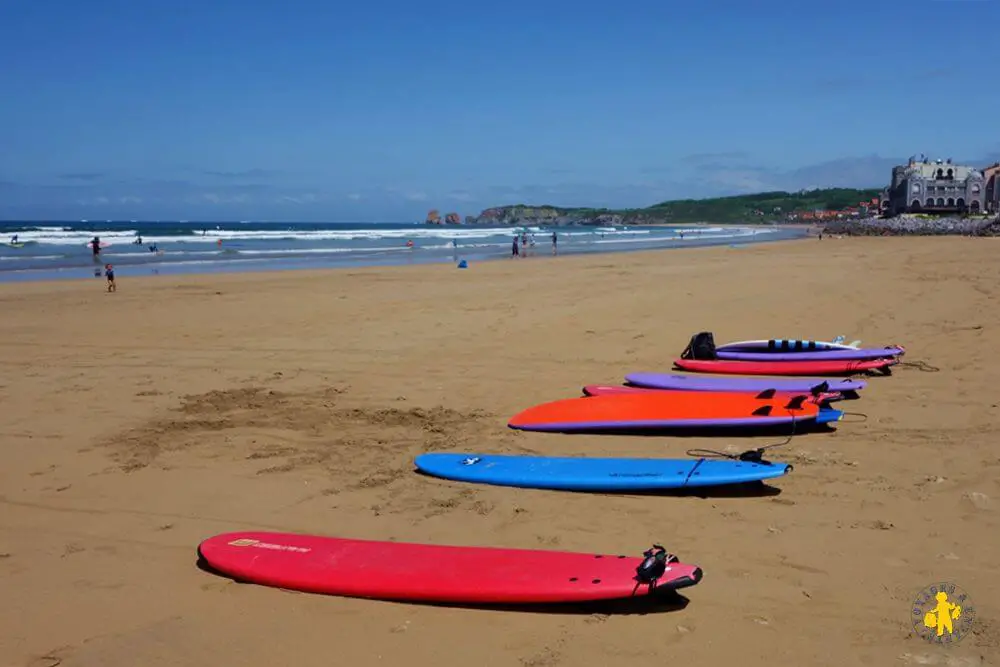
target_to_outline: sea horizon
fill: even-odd
[[[4,282],[94,278],[107,262],[113,265],[120,280],[133,276],[329,268],[410,264],[474,262],[510,257],[515,233],[528,234],[528,257],[551,257],[553,231],[557,235],[558,254],[604,253],[710,245],[755,243],[802,237],[803,230],[784,226],[688,224],[678,225],[555,226],[529,225],[494,226],[454,224],[364,222],[160,221],[59,221],[14,220],[0,222],[0,280]],[[97,236],[103,247],[99,256],[95,258],[88,243]]]

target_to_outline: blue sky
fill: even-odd
[[[429,208],[471,214],[489,206],[513,203],[602,206],[644,206],[667,199],[806,187],[883,185],[890,165],[915,153],[986,163],[1000,157],[996,118],[1000,103],[995,64],[1000,4],[992,0],[820,1],[586,2],[508,0],[504,3],[286,0],[205,0],[195,3],[160,0],[7,0],[0,10],[0,218],[393,221],[422,220]]]

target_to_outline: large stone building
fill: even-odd
[[[1000,213],[1000,161],[983,170],[985,184],[985,198],[987,210],[992,213]]]
[[[894,167],[892,171],[892,181],[884,194],[882,207],[885,214],[892,216],[902,213],[980,213],[987,209],[986,180],[982,171],[974,167],[953,164],[951,160],[917,160],[911,158],[907,164]]]

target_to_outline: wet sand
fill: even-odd
[[[0,666],[267,665],[563,666],[637,664],[746,665],[981,665],[1000,661],[1000,453],[997,436],[1000,329],[1000,244],[987,238],[813,239],[774,244],[474,263],[464,272],[447,265],[230,275],[133,278],[120,273],[118,293],[106,294],[103,280],[0,285],[0,583]],[[861,339],[865,345],[904,344],[910,364],[871,382],[834,432],[800,435],[769,456],[795,464],[795,471],[752,495],[658,496],[575,494],[460,484],[416,475],[411,460],[422,451],[514,452],[596,456],[677,456],[694,447],[749,449],[785,438],[650,438],[516,433],[505,426],[509,416],[534,403],[578,395],[584,383],[619,383],[628,371],[666,371],[693,333],[713,330],[717,342],[770,336]],[[252,529],[310,532],[335,536],[636,554],[655,541],[705,570],[703,582],[682,592],[689,604],[676,610],[600,608],[531,612],[437,607],[300,594],[232,582],[196,568],[196,544],[214,533]],[[974,633],[952,648],[933,645],[911,631],[910,603],[922,588],[943,580],[959,584],[976,604]]]

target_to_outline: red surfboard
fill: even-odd
[[[502,604],[580,602],[628,598],[692,586],[702,580],[701,568],[668,558],[658,580],[641,579],[636,572],[644,557],[488,547],[441,546],[424,544],[347,539],[271,532],[234,532],[208,538],[199,545],[199,554],[213,570],[237,580],[304,592],[389,600],[452,603]]]
[[[838,412],[829,410],[810,394],[768,394],[768,398],[759,398],[753,393],[727,392],[708,393],[704,392],[654,391],[641,393],[627,393],[556,400],[527,408],[509,419],[508,427],[519,430],[551,432],[576,432],[600,430],[653,430],[677,428],[766,427],[816,420],[821,416],[839,416]]]
[[[673,364],[678,368],[689,371],[720,374],[789,376],[802,375],[806,376],[843,375],[874,370],[884,371],[899,363],[899,358],[873,360],[815,361],[786,361],[762,362],[709,360],[676,359]]]

